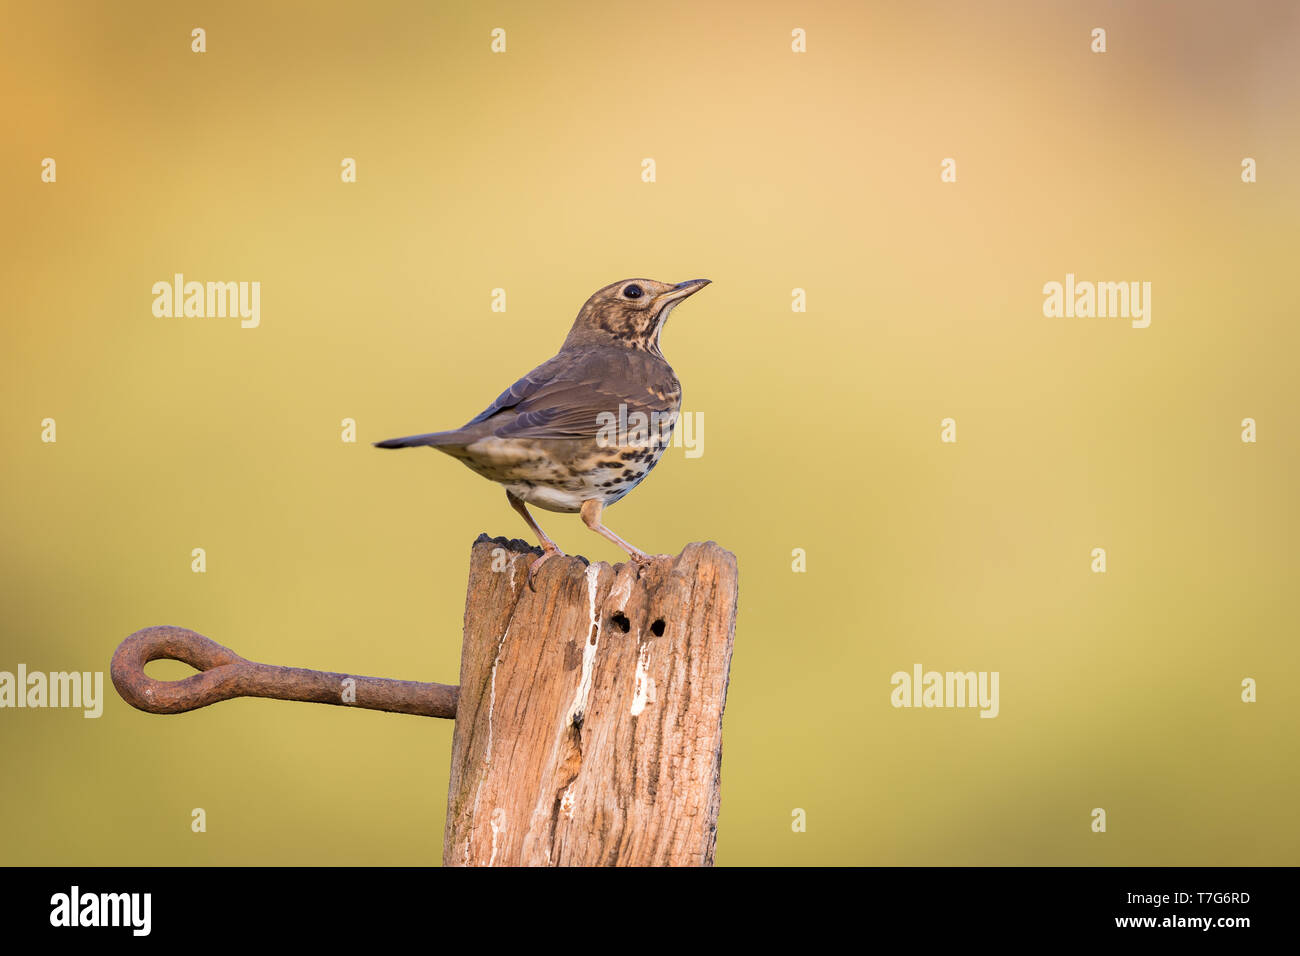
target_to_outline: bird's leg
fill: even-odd
[[[640,568],[653,560],[652,556],[642,551],[620,537],[602,523],[601,516],[603,509],[603,502],[599,499],[590,499],[583,502],[580,511],[581,517],[587,527],[608,539],[627,552],[634,563]]]
[[[507,497],[511,507],[521,515],[529,527],[538,538],[544,553],[529,565],[528,576],[529,587],[535,589],[534,579],[537,571],[544,561],[556,555],[564,554],[542,529],[527,509],[524,501],[507,490]]]

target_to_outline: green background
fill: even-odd
[[[119,639],[147,624],[184,624],[260,662],[455,683],[469,546],[478,533],[525,535],[499,489],[438,454],[376,452],[368,441],[461,424],[559,346],[575,311],[595,288],[627,276],[715,281],[672,316],[662,343],[705,427],[702,457],[675,450],[606,520],[640,548],[665,553],[711,537],[739,555],[742,588],[725,728],[719,864],[1294,864],[1300,861],[1297,752],[1297,214],[1300,210],[1300,40],[1294,3],[1209,3],[93,4],[12,5],[0,41],[2,255],[0,670],[104,670]],[[440,860],[451,722],[246,699],[171,718],[137,713],[109,689],[102,719],[62,710],[0,710],[0,863],[424,864]],[[1001,672],[1001,714],[891,708],[889,675],[912,668]],[[1041,287],[1070,271],[1081,279],[1152,282],[1152,323],[1043,317]],[[153,317],[151,285],[172,277],[262,282],[262,323]],[[611,562],[620,554],[570,516],[542,516],[561,548]],[[342,157],[357,158],[358,183],[340,183]],[[507,29],[508,53],[489,52],[491,28]],[[1259,183],[1240,182],[1244,156],[1258,159]],[[1107,548],[1108,573],[1090,573],[1092,548]],[[358,420],[358,444],[340,442],[342,418]],[[58,160],[58,183],[39,181],[44,156]],[[1259,703],[1240,702],[1244,677],[1258,680]],[[1096,26],[1108,29],[1108,53],[1089,52]],[[1242,418],[1258,421],[1258,444],[1240,441]],[[192,27],[207,29],[207,53],[190,52]],[[207,574],[190,572],[192,548],[207,549]],[[1108,833],[1090,831],[1092,808],[1107,809]],[[957,159],[958,182],[939,182],[944,157]],[[657,183],[640,181],[642,158],[657,159]],[[40,441],[43,418],[57,419],[58,443]],[[945,417],[957,420],[958,443],[939,442]],[[508,312],[489,311],[495,287],[508,290]],[[793,28],[807,30],[808,53],[791,53]],[[807,289],[807,313],[790,311],[794,287]],[[207,810],[207,833],[190,832],[194,807]],[[807,573],[791,572],[792,549],[806,549]]]

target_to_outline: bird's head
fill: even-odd
[[[613,344],[659,353],[659,334],[668,316],[678,303],[708,285],[709,279],[697,279],[671,284],[645,279],[626,279],[607,286],[594,293],[580,309],[564,347]]]

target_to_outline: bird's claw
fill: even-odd
[[[635,566],[635,577],[639,580],[644,570],[652,566],[659,560],[672,557],[668,555],[653,555],[642,552],[629,553],[630,562]]]
[[[557,548],[545,549],[542,554],[529,565],[528,572],[528,585],[531,591],[536,592],[536,583],[535,585],[536,574],[541,565],[548,559],[557,555],[563,556],[563,553]]]

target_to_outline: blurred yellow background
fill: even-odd
[[[104,670],[120,638],[147,624],[184,624],[260,662],[455,683],[469,546],[477,533],[527,535],[499,489],[440,454],[377,452],[369,441],[460,425],[557,348],[587,295],[620,277],[715,280],[671,317],[662,344],[706,430],[699,459],[672,448],[653,476],[606,517],[615,531],[652,552],[713,538],[739,555],[742,589],[725,729],[719,864],[1293,864],[1300,863],[1297,610],[1297,227],[1300,210],[1300,20],[1295,3],[1164,3],[80,4],[11,6],[0,42],[3,365],[0,412],[3,615],[0,670]],[[106,676],[106,711],[0,710],[0,862],[34,864],[427,864],[440,860],[451,722],[252,699],[169,718],[137,713],[115,696]],[[1001,715],[891,707],[890,674],[924,668],[1001,672]],[[261,323],[153,316],[151,285],[180,271],[189,279],[261,282]],[[1044,318],[1042,286],[1070,272],[1082,279],[1152,282],[1152,320]],[[612,562],[621,554],[569,516],[541,515],[562,548]],[[1242,157],[1257,159],[1259,183],[1241,182]],[[1108,53],[1090,52],[1092,28],[1107,29]],[[1258,444],[1240,441],[1242,418],[1258,421]],[[1091,573],[1092,548],[1107,549],[1108,573]],[[1245,677],[1258,680],[1259,703],[1240,702]],[[340,182],[342,158],[356,158],[358,182]],[[1107,809],[1108,832],[1090,831],[1092,808]],[[507,30],[507,53],[490,52],[492,28]],[[957,160],[957,183],[939,181],[944,157]],[[207,573],[190,572],[194,547],[207,549]],[[939,442],[945,417],[957,421],[957,444]],[[206,29],[207,53],[191,53],[192,28]],[[57,183],[41,182],[42,158],[57,160]],[[496,287],[508,290],[508,312],[489,310]],[[40,441],[44,418],[57,420],[57,444]],[[206,809],[207,833],[190,832],[194,807]],[[791,52],[792,29],[807,30],[807,53]],[[807,289],[807,312],[791,312],[793,288]],[[807,549],[807,573],[792,572],[792,549]],[[339,440],[347,417],[358,421],[358,443]],[[641,182],[644,157],[656,159],[657,182]]]

